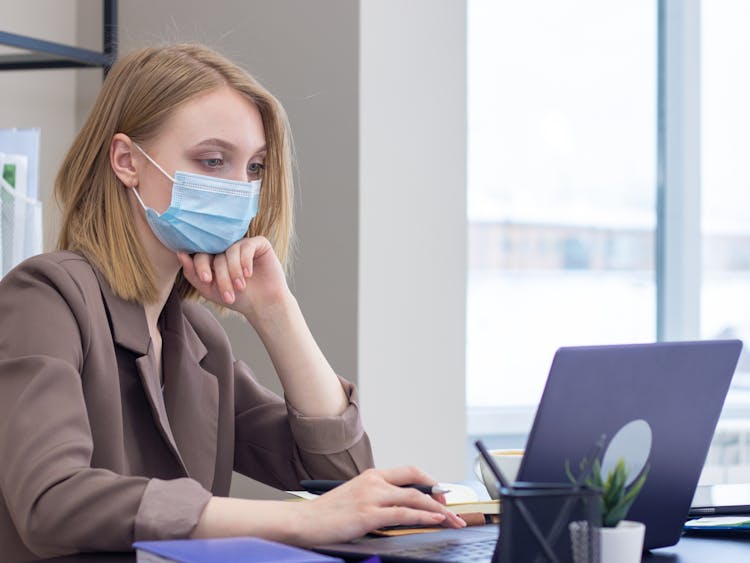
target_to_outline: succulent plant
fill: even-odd
[[[587,481],[588,485],[602,490],[601,504],[602,520],[602,527],[614,527],[625,518],[631,506],[645,483],[649,468],[647,465],[640,477],[628,487],[626,485],[628,477],[624,458],[620,458],[614,469],[609,472],[605,479],[602,478],[601,465],[598,459],[594,459],[591,475]]]
[[[588,457],[580,461],[581,479],[585,474],[591,473],[585,480],[585,484],[590,488],[601,491],[601,514],[602,518],[601,527],[614,527],[625,518],[631,506],[640,492],[647,478],[649,466],[645,467],[639,478],[628,487],[626,485],[628,477],[624,458],[619,459],[614,469],[603,480],[600,460],[595,457],[592,464]],[[566,472],[570,480],[577,484],[581,482],[572,475],[569,462],[566,462]],[[591,468],[587,472],[587,465],[591,463]]]

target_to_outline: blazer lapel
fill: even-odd
[[[173,434],[159,384],[159,375],[156,369],[156,364],[153,353],[139,357],[136,361],[136,366],[156,423],[171,451],[178,461],[185,474],[189,475],[188,471]]]
[[[153,419],[162,435],[170,450],[177,460],[185,474],[189,474],[173,435],[159,384],[160,376],[156,368],[156,364],[146,321],[144,308],[140,303],[125,301],[113,293],[109,285],[98,270],[94,267],[109,315],[112,331],[113,340],[118,345],[132,351],[140,356],[135,361],[138,374],[152,412]]]
[[[177,294],[173,291],[165,307],[165,324],[162,337],[166,409],[176,443],[188,469],[188,474],[207,488],[211,489],[215,471],[218,433],[219,388],[216,376],[202,368],[200,362],[207,354],[207,349],[183,314],[182,306]]]

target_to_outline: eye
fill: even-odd
[[[207,159],[202,159],[201,161],[206,168],[215,169],[222,167],[225,161],[221,158],[209,158]]]
[[[253,162],[248,165],[247,169],[248,177],[253,180],[261,177],[262,171],[266,168],[262,163]]]

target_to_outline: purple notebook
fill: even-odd
[[[232,538],[154,541],[140,541],[132,544],[136,550],[138,563],[160,563],[172,561],[182,563],[213,563],[219,561],[226,563],[252,563],[273,561],[287,563],[342,563],[341,559],[327,556],[303,549],[262,539],[249,537]]]

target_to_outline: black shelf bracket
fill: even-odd
[[[0,44],[25,50],[31,52],[25,53],[0,55],[0,70],[24,70],[101,67],[106,74],[117,57],[117,0],[103,0],[103,52],[100,52],[33,38],[26,36],[0,31]]]

